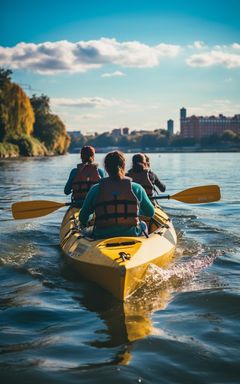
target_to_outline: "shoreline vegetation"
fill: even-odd
[[[11,81],[12,71],[0,68],[0,158],[26,156],[43,156],[62,155],[66,153],[70,144],[70,137],[67,133],[65,125],[58,116],[51,113],[50,106],[50,99],[45,95],[38,96],[33,95],[30,99],[21,87]]]
[[[206,136],[199,140],[192,138],[183,138],[180,134],[170,135],[168,131],[164,129],[157,129],[153,131],[135,130],[130,133],[114,135],[113,133],[107,132],[100,134],[96,133],[91,135],[84,135],[79,132],[68,132],[71,138],[70,145],[68,151],[71,153],[78,153],[83,145],[91,145],[95,147],[97,152],[101,152],[104,153],[113,150],[119,149],[126,153],[146,152],[153,153],[196,152],[240,152],[240,132],[236,133],[230,130],[226,130],[222,135],[218,135]],[[129,133],[129,128],[125,129]]]
[[[80,132],[67,132],[66,128],[59,116],[51,113],[49,97],[43,94],[39,97],[34,94],[29,98],[21,87],[11,81],[12,70],[0,68],[0,158],[9,158],[39,156],[46,156],[63,155],[68,152],[73,153],[78,153],[83,145],[93,145],[99,153],[105,153],[116,149],[121,150],[126,153],[143,152],[158,153],[191,152],[240,152],[240,132],[236,133],[230,130],[226,130],[222,135],[218,135],[206,136],[198,140],[193,138],[184,138],[179,134],[170,135],[168,131],[164,129],[156,129],[152,131],[140,130],[134,130],[130,132],[129,128],[119,129],[114,129],[112,132],[96,133],[88,135],[84,135]]]

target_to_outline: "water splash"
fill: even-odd
[[[192,259],[187,258],[176,263],[167,269],[163,269],[154,264],[150,264],[147,269],[144,280],[143,284],[130,296],[135,298],[144,295],[149,297],[154,291],[168,290],[170,292],[180,289],[188,282],[191,282],[195,277],[199,275],[202,270],[208,267],[213,263],[215,259],[221,255],[221,252],[217,250],[209,252],[211,253],[206,255],[206,251],[204,248],[200,248],[196,256],[190,258]]]

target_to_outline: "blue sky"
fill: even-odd
[[[60,115],[68,130],[80,130],[85,133],[109,131],[114,128],[127,126],[131,129],[145,129],[149,130],[166,127],[166,121],[171,118],[175,121],[175,131],[179,130],[179,108],[185,105],[189,114],[208,115],[223,113],[229,116],[240,112],[240,25],[239,20],[240,2],[232,0],[226,1],[180,1],[176,0],[166,1],[157,0],[101,1],[49,0],[20,2],[15,0],[8,2],[4,0],[1,7],[0,44],[0,67],[11,68],[13,72],[13,80],[21,84],[29,95],[44,93],[50,97],[52,110]]]

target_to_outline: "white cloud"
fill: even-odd
[[[97,97],[92,97],[72,98],[51,98],[51,104],[55,107],[67,107],[84,108],[105,107],[110,107],[114,106],[119,105],[122,103],[120,100],[112,99],[107,99],[100,97],[95,96]]]
[[[240,67],[240,55],[238,54],[233,53],[229,52],[225,52],[222,48],[222,50],[214,50],[206,52],[199,54],[194,54],[187,58],[186,62],[189,66],[194,67],[207,67],[215,65],[222,65],[228,68],[233,68]]]
[[[116,39],[102,38],[98,40],[82,41],[73,43],[66,40],[54,42],[45,42],[40,44],[28,43],[20,43],[13,47],[6,47],[0,46],[0,65],[16,69],[28,69],[38,73],[50,75],[65,72],[85,72],[90,69],[98,68],[106,64],[113,64],[120,65],[124,67],[135,67],[140,68],[153,67],[159,65],[161,59],[165,57],[176,57],[180,51],[180,47],[176,45],[162,43],[154,46],[150,46],[136,41],[118,42]]]
[[[203,41],[196,41],[192,44],[194,45],[190,45],[187,47],[192,48],[194,48],[200,50],[198,49],[202,49],[207,48],[207,44],[206,46]]]
[[[233,43],[232,46],[233,49],[240,49],[240,44],[238,43]]]
[[[81,118],[79,119],[86,120],[98,119],[102,116],[98,114],[85,114],[79,117]]]
[[[126,74],[120,71],[114,71],[116,72],[109,73],[105,73],[100,76],[104,78],[113,77],[119,77],[126,76]]]

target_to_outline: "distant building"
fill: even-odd
[[[186,118],[187,114],[187,111],[184,107],[180,109],[180,118],[181,120]]]
[[[118,137],[122,135],[122,129],[120,128],[116,128],[112,130],[112,134],[114,137]]]
[[[172,136],[174,132],[174,121],[171,119],[170,118],[167,122],[167,130],[170,136]]]
[[[180,133],[182,137],[187,138],[192,138],[199,139],[205,136],[216,135],[220,135],[227,130],[231,130],[237,133],[240,132],[240,114],[235,115],[232,117],[226,117],[221,114],[218,116],[211,116],[207,117],[192,115],[194,116],[187,117],[187,112],[185,108],[180,108]]]
[[[79,137],[81,135],[81,131],[68,131],[68,134],[72,137]]]
[[[129,135],[129,129],[130,128],[126,127],[122,129],[122,134],[125,135]]]

